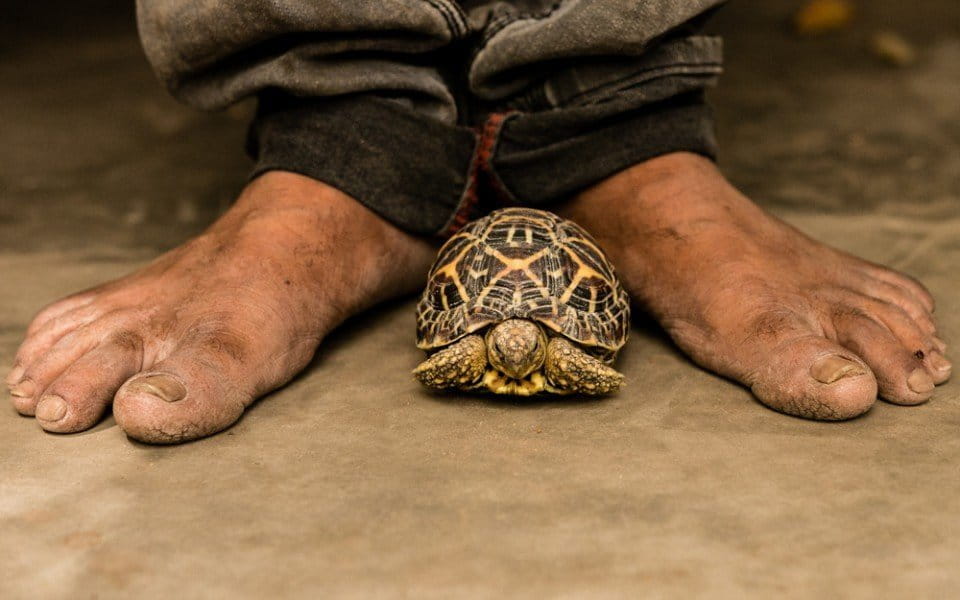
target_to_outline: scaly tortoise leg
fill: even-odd
[[[599,360],[586,353],[564,338],[553,337],[548,344],[544,369],[547,380],[551,387],[568,392],[590,395],[603,395],[617,391],[623,383],[624,376]]]
[[[458,388],[463,389],[475,389],[486,370],[487,362],[485,341],[481,335],[469,335],[448,347],[436,352],[414,369],[413,374],[423,385],[436,389]]]

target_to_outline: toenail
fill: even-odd
[[[20,365],[16,365],[10,372],[7,378],[7,382],[11,385],[18,383],[22,378],[26,369]]]
[[[856,363],[839,355],[829,355],[820,359],[813,364],[810,369],[810,373],[813,378],[818,381],[825,384],[831,384],[843,378],[862,375],[866,373],[863,367]]]
[[[928,362],[933,369],[939,372],[944,372],[949,371],[952,367],[951,363],[944,357],[938,353],[932,352],[928,355]]]
[[[934,336],[932,339],[934,345],[940,353],[946,353],[947,347],[946,343],[940,338]]]
[[[129,391],[141,392],[153,395],[167,402],[176,402],[182,400],[186,395],[186,389],[181,383],[171,377],[163,375],[154,375],[141,378],[130,384],[128,388]]]
[[[30,380],[23,380],[10,388],[10,394],[15,397],[22,398],[32,398],[36,392],[36,386],[34,382]]]
[[[923,368],[918,368],[911,373],[907,380],[907,384],[910,389],[916,393],[922,394],[929,392],[934,389],[934,382],[928,373]]]
[[[67,411],[67,403],[59,396],[52,395],[50,396],[45,396],[38,404],[35,415],[37,419],[44,421],[53,422],[58,421],[64,417]]]

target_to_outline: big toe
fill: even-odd
[[[824,338],[811,333],[782,344],[768,352],[760,365],[749,374],[747,381],[756,397],[767,406],[784,413],[819,420],[842,420],[859,416],[871,408],[877,398],[878,386],[872,371],[856,354]]]
[[[188,348],[179,350],[147,372],[140,373],[126,382],[117,393],[114,402],[114,415],[119,426],[129,437],[143,442],[161,444],[179,443],[207,436],[219,432],[236,422],[254,397],[235,360],[216,351]]]

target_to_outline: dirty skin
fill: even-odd
[[[323,337],[344,319],[376,303],[416,290],[436,251],[432,245],[399,231],[346,195],[326,185],[299,175],[273,170],[250,183],[230,210],[199,237],[165,254],[146,267],[123,278],[65,298],[43,309],[30,325],[7,380],[15,408],[50,432],[77,432],[93,426],[112,403],[118,425],[133,439],[156,443],[180,442],[214,433],[232,425],[257,398],[285,383],[307,365]]]
[[[259,397],[282,385],[305,367],[326,334],[351,314],[419,287],[437,249],[396,229],[344,194],[324,184],[291,173],[271,172],[251,182],[231,209],[200,236],[128,276],[55,302],[40,312],[30,325],[7,380],[15,408],[50,432],[75,432],[94,426],[111,404],[119,426],[132,438],[149,442],[174,443],[209,435],[230,426]],[[607,250],[635,301],[659,321],[678,346],[700,366],[743,383],[768,407],[793,415],[828,420],[851,418],[868,410],[878,397],[900,405],[923,404],[952,372],[933,314],[934,302],[926,288],[908,276],[822,245],[758,208],[722,177],[710,160],[678,152],[639,164],[581,193],[557,211],[587,228]]]
[[[591,231],[612,258],[631,296],[657,319],[678,346],[700,366],[744,384],[763,403],[776,410],[802,417],[830,420],[848,419],[866,412],[879,397],[894,404],[909,405],[924,403],[951,374],[945,343],[939,338],[931,293],[911,277],[823,245],[762,210],[726,181],[711,161],[693,154],[673,153],[639,164],[581,193],[557,211]]]

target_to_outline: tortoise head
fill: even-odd
[[[541,327],[526,319],[509,319],[490,328],[485,337],[488,359],[492,366],[509,377],[516,379],[522,379],[543,366],[546,354],[547,338]]]

